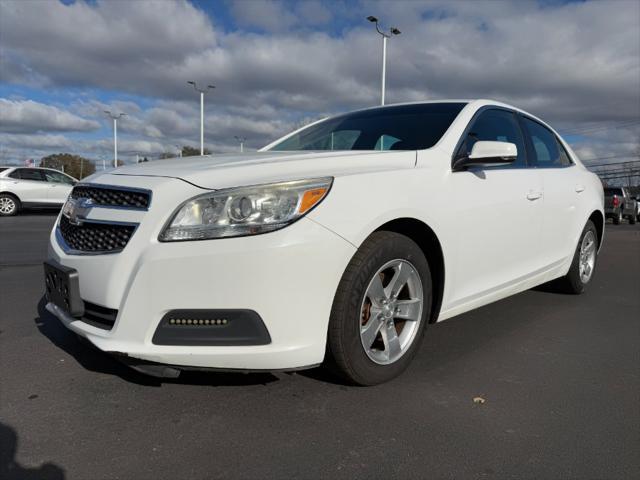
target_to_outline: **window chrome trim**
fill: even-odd
[[[148,196],[148,202],[147,207],[121,206],[115,205],[106,205],[96,204],[92,205],[92,208],[103,208],[119,210],[125,210],[148,211],[151,205],[153,194],[152,190],[143,188],[94,183],[85,183],[79,182],[75,185],[74,185],[70,194],[70,198],[83,198],[81,197],[73,197],[73,190],[77,187],[85,187],[109,190],[116,190],[133,192],[147,194]]]
[[[55,236],[59,245],[66,254],[71,255],[97,255],[116,254],[122,252],[126,246],[120,249],[114,250],[87,251],[77,250],[69,246],[62,235],[60,228],[60,220],[57,221],[55,229]],[[131,234],[129,241],[131,241],[139,226],[139,223],[112,221],[98,220],[83,220],[82,224],[87,223],[122,226],[129,226],[134,228]]]

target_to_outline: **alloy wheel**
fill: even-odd
[[[416,337],[422,317],[424,299],[422,282],[417,270],[409,261],[401,259],[396,259],[388,262],[379,269],[370,281],[361,304],[360,337],[362,345],[368,357],[375,363],[384,365],[396,362],[411,346]]]
[[[0,213],[7,215],[12,213],[14,212],[16,208],[16,204],[14,200],[12,198],[8,197],[3,197],[1,198],[0,199]]]
[[[596,239],[593,231],[587,231],[583,238],[580,248],[579,271],[580,279],[583,284],[588,283],[593,273],[596,257]]]

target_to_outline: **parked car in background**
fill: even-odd
[[[47,307],[65,326],[139,371],[158,376],[177,376],[184,369],[289,370],[310,368],[324,361],[351,383],[369,385],[384,382],[402,373],[417,353],[427,326],[555,279],[566,292],[581,294],[593,278],[604,228],[602,183],[597,176],[584,167],[565,141],[540,119],[508,105],[485,100],[431,102],[377,107],[348,113],[311,124],[276,141],[257,152],[176,159],[121,167],[117,171],[97,173],[75,186],[50,234],[48,260],[45,264]]]
[[[612,218],[614,224],[620,224],[623,219],[627,218],[630,224],[635,224],[638,218],[638,201],[631,196],[627,188],[623,187],[607,187],[604,189],[605,199],[605,212],[606,218]]]
[[[76,179],[57,170],[45,168],[29,167],[0,167],[0,216],[9,216],[17,214],[21,209],[34,208],[59,208],[63,205],[70,193],[73,186],[77,183]]]

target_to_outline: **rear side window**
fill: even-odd
[[[46,181],[40,170],[31,168],[20,168],[12,172],[7,176],[18,179],[36,181]]]
[[[495,141],[512,143],[516,145],[517,149],[517,157],[516,161],[510,164],[502,166],[487,168],[519,168],[526,167],[526,151],[523,136],[514,114],[508,111],[495,109],[491,109],[483,112],[475,119],[464,140],[456,156],[457,157],[466,156],[470,154],[474,144],[478,141]]]
[[[533,153],[533,161],[536,166],[540,168],[544,168],[563,167],[571,165],[572,163],[565,149],[559,142],[554,133],[539,123],[528,118],[524,117],[523,121],[526,128],[532,145]]]

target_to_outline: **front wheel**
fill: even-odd
[[[333,304],[329,325],[327,344],[327,363],[341,376],[351,383],[359,385],[372,385],[382,383],[399,375],[409,364],[419,348],[430,313],[432,298],[432,280],[427,260],[417,244],[407,237],[393,232],[380,231],[373,234],[364,242],[349,264],[340,282]]]
[[[589,220],[584,228],[577,246],[570,269],[566,276],[559,279],[560,285],[566,293],[579,294],[583,293],[586,287],[592,280],[595,270],[597,258],[598,244],[598,238],[597,231],[594,224]]]

